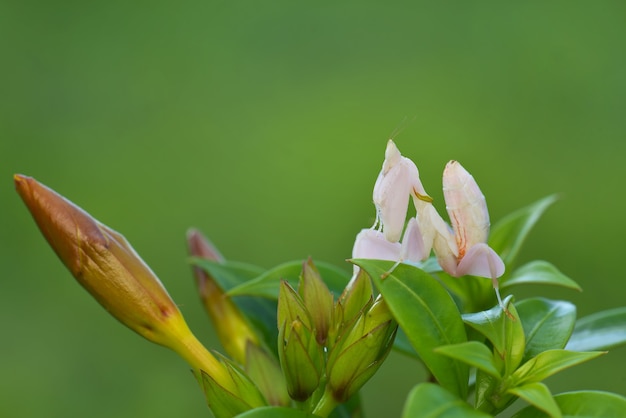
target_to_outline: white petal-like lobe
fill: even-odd
[[[473,245],[486,242],[489,232],[489,216],[485,198],[473,177],[456,161],[451,161],[445,166],[443,177],[443,189],[446,206],[459,248],[461,258]]]
[[[456,272],[458,276],[471,275],[487,278],[496,279],[504,274],[505,266],[502,260],[496,252],[485,243],[480,243],[470,247],[459,263]]]
[[[403,261],[407,261],[418,262],[426,259],[430,254],[430,246],[427,250],[417,221],[415,218],[411,218],[408,223],[401,244],[402,248],[401,255]]]
[[[401,238],[408,210],[409,200],[414,190],[421,194],[426,195],[419,179],[419,173],[415,164],[409,159],[402,156],[392,140],[388,141],[383,166],[375,184],[373,194],[373,200],[376,207],[378,219],[382,222],[383,230],[386,239],[392,242],[398,242]]]
[[[390,242],[396,242],[400,240],[408,209],[411,183],[406,174],[406,169],[403,165],[399,164],[393,167],[385,174],[381,172],[374,188],[373,197],[379,218],[382,223],[385,236]]]
[[[362,229],[357,236],[353,247],[352,256],[354,258],[359,258],[378,259],[396,261],[400,259],[402,247],[399,242],[392,243],[385,239],[384,235],[380,232],[373,229]]]

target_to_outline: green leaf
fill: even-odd
[[[574,281],[562,273],[555,267],[546,261],[537,260],[528,263],[512,272],[512,274],[506,276],[500,285],[502,289],[521,284],[542,284],[555,285],[580,291],[583,289]]]
[[[539,382],[558,372],[573,366],[590,360],[606,353],[607,352],[577,352],[559,349],[555,349],[543,352],[528,361],[518,368],[512,376],[514,382],[518,385],[526,383]]]
[[[521,246],[532,228],[536,223],[547,208],[557,200],[556,195],[550,195],[526,207],[520,209],[510,214],[498,222],[492,227],[489,240],[489,244],[501,257],[507,267],[512,266]]]
[[[564,348],[573,330],[576,318],[576,307],[572,303],[564,301],[556,301],[543,298],[533,298],[518,302],[516,306],[524,330],[526,345],[524,356],[525,361],[547,350]]]
[[[605,350],[626,344],[626,307],[621,307],[613,309],[595,313],[582,318],[577,321],[572,335],[566,347],[568,349],[578,351]]]
[[[455,396],[440,386],[432,383],[421,383],[414,387],[410,392],[404,407],[402,417],[405,418],[455,418],[459,417],[472,418],[488,418],[492,416],[476,410],[475,410],[462,399]]]
[[[229,261],[214,261],[196,257],[190,257],[190,263],[204,270],[214,278],[222,289],[227,291],[264,273],[264,268],[245,263]]]
[[[511,374],[517,367],[523,359],[525,346],[525,340],[524,331],[520,319],[512,302],[512,296],[508,296],[503,302],[504,306],[509,310],[508,314],[498,305],[489,310],[470,314],[463,315],[463,321],[471,327],[486,337],[493,345],[498,355],[504,362],[504,376]]]
[[[257,408],[243,413],[237,416],[237,418],[305,418],[316,417],[316,415],[311,414],[304,411],[292,408],[280,407],[263,407],[261,408]]]
[[[608,392],[594,391],[576,391],[559,394],[553,397],[555,401],[562,413],[564,418],[587,418],[626,417],[626,398],[622,396]],[[523,409],[514,415],[514,418],[543,418],[548,417],[548,415],[532,406]]]
[[[368,273],[384,298],[395,318],[406,334],[411,344],[427,367],[442,386],[451,392],[462,397],[467,396],[469,368],[463,363],[435,353],[433,349],[440,346],[462,343],[467,340],[464,326],[457,308],[449,294],[436,279],[418,268],[403,264],[398,265],[384,280],[380,278],[390,270],[394,263],[389,261],[361,259],[352,261]]]
[[[443,271],[436,274],[437,279],[443,283],[450,293],[462,312],[475,312],[482,311],[491,307],[496,299],[494,290],[492,280],[485,278],[474,276],[465,276],[461,278],[453,277]]]
[[[536,382],[510,389],[508,392],[515,395],[541,410],[547,413],[550,418],[561,418],[562,416],[561,412],[557,404],[547,386],[542,383]]]
[[[486,311],[463,315],[463,320],[472,328],[486,337],[493,344],[494,354],[493,358],[496,368],[501,372],[498,374],[506,378],[512,374],[523,359],[525,344],[525,335],[519,316],[512,301],[513,297],[509,296],[502,302],[508,311],[505,311],[498,305]],[[494,414],[504,409],[515,400],[514,396],[502,393],[502,379],[486,373],[479,368],[476,375],[476,397],[475,403],[477,408]]]
[[[439,347],[435,349],[435,352],[440,353],[449,357],[463,362],[472,367],[475,367],[494,377],[499,378],[500,374],[494,362],[493,354],[488,347],[482,343],[475,341],[470,341],[458,344]]]
[[[302,272],[303,265],[303,261],[292,261],[280,265],[256,277],[229,290],[228,294],[231,296],[239,296],[243,295],[264,297],[271,299],[277,299],[279,291],[279,284],[281,280],[287,280],[295,289],[298,285],[299,278]],[[327,263],[319,262],[315,263],[323,280],[328,286],[335,296],[339,296],[350,279],[350,275],[345,271]]]

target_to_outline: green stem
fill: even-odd
[[[329,391],[325,391],[325,392],[313,411],[313,415],[314,414],[320,417],[325,418],[338,406],[338,402],[336,402],[332,395]]]
[[[180,331],[180,335],[172,340],[176,341],[168,346],[187,362],[192,367],[195,374],[201,384],[202,380],[201,371],[206,373],[210,376],[223,387],[232,391],[237,389],[234,384],[226,369],[202,344],[186,327]]]

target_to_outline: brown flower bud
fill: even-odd
[[[178,309],[156,276],[137,254],[122,235],[100,223],[83,210],[53,191],[30,177],[15,174],[14,179],[17,190],[47,241],[78,282],[108,311],[122,323],[149,340],[161,345],[168,345],[170,330],[165,324],[176,323],[176,327],[186,326]]]

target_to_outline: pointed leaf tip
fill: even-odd
[[[509,267],[513,265],[516,257],[523,243],[534,226],[548,207],[558,200],[558,195],[550,195],[514,212],[503,218],[492,227],[488,243],[501,257],[505,264]]]

